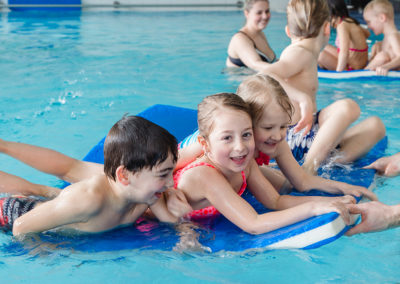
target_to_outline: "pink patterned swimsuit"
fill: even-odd
[[[215,208],[214,206],[209,206],[204,208],[196,210],[195,210],[187,214],[188,217],[196,219],[199,218],[207,218],[215,216],[219,214],[220,214]],[[173,177],[174,181],[174,187],[177,188],[178,186],[179,181],[183,173],[188,170],[199,166],[207,166],[215,169],[216,168],[212,165],[204,162],[200,162],[198,163],[194,163],[190,164],[183,168],[175,172]],[[243,181],[242,185],[238,193],[240,197],[244,192],[247,186],[246,178],[244,172],[242,171],[241,173]]]

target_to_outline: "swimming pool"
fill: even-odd
[[[53,148],[74,157],[82,157],[103,137],[114,122],[127,112],[134,114],[156,103],[170,104],[193,108],[206,95],[223,91],[234,91],[239,83],[234,76],[223,73],[227,44],[232,34],[239,29],[243,21],[241,12],[186,12],[84,11],[63,13],[2,13],[0,25],[0,81],[2,102],[0,106],[0,136],[15,141],[22,141]],[[239,253],[222,252],[216,254],[145,250],[118,250],[110,252],[78,251],[69,248],[60,241],[57,245],[33,241],[22,246],[6,234],[0,233],[0,275],[10,282],[73,283],[90,283],[132,281],[167,282],[260,283],[267,282],[276,283],[397,282],[400,278],[398,267],[400,258],[399,229],[384,232],[343,238],[318,249],[306,251],[289,250]],[[348,97],[355,99],[361,106],[364,115],[379,115],[386,125],[389,138],[388,155],[400,151],[400,132],[398,128],[400,100],[398,96],[400,81],[331,81],[325,80],[320,83],[318,102],[320,108],[339,98]],[[57,180],[37,172],[13,160],[0,155],[1,169],[39,183],[58,184]],[[272,46],[279,54],[290,41],[284,36],[285,14],[274,14],[266,32]],[[400,178],[390,179],[377,178],[377,193],[383,202],[393,204],[400,202]],[[85,244],[90,247],[90,240]]]

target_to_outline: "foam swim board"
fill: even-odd
[[[241,230],[222,216],[210,220],[204,225],[204,229],[198,229],[200,243],[214,252],[223,251],[242,251],[253,249],[299,248],[304,249],[316,248],[336,240],[346,232],[348,228],[336,212],[310,218],[289,226],[267,233],[259,235],[251,235]],[[74,240],[74,249],[93,250],[140,249],[170,250],[180,241],[173,226],[159,223],[155,221],[141,220],[134,226],[108,232],[90,238],[89,242]],[[155,105],[138,114],[141,116],[167,129],[180,141],[197,129],[196,110],[164,105]],[[382,156],[387,145],[387,138],[381,141],[362,159],[356,162],[354,168],[342,167],[332,167],[325,169],[319,173],[333,179],[367,187],[373,182],[375,170],[359,169]],[[94,162],[103,163],[103,148],[104,138],[85,156],[84,160]],[[260,213],[268,211],[247,191],[243,197]],[[314,190],[311,194],[320,193]],[[88,237],[82,236],[82,240]]]
[[[376,71],[366,70],[359,70],[343,71],[337,72],[337,71],[318,69],[318,78],[329,79],[353,79],[368,78],[372,78],[377,79],[375,78],[388,79],[400,79],[400,71],[389,71],[387,76],[382,76],[376,75]]]

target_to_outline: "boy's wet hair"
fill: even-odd
[[[251,112],[253,116],[253,121],[256,125],[260,120],[265,110],[272,101],[275,101],[289,117],[290,123],[294,112],[294,109],[289,97],[279,82],[271,77],[267,75],[263,74],[258,74],[247,77],[240,85],[237,90],[237,95],[243,98],[244,101],[249,105]]]
[[[249,106],[244,102],[242,98],[235,94],[231,93],[220,93],[212,95],[206,97],[202,101],[198,106],[198,121],[199,133],[205,138],[207,138],[213,129],[215,120],[218,119],[217,115],[217,111],[223,111],[227,109],[242,111],[249,115],[249,118],[252,119],[252,118]]]
[[[304,39],[317,37],[322,27],[325,22],[330,20],[330,12],[328,7],[327,0],[290,0],[287,7],[287,23],[290,34],[298,38]]]
[[[393,6],[391,2],[387,0],[373,0],[367,4],[364,9],[364,12],[368,10],[370,10],[374,11],[375,14],[381,14],[381,13],[385,14],[388,18],[393,19],[394,19],[394,11]]]
[[[255,3],[260,2],[267,2],[269,5],[269,0],[246,0],[243,7],[244,10],[249,11],[251,10]]]
[[[155,166],[163,162],[172,154],[174,163],[177,161],[177,142],[174,136],[163,128],[139,116],[124,116],[112,127],[107,136],[104,143],[104,171],[106,175],[116,181],[116,171],[119,166],[124,166],[128,171],[137,172],[145,168],[151,169]]]

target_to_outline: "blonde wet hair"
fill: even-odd
[[[269,5],[269,0],[246,0],[243,7],[244,10],[249,11],[251,10],[255,3],[260,2],[267,2]]]
[[[393,6],[391,2],[387,0],[373,0],[366,5],[364,9],[364,12],[368,10],[370,10],[374,12],[376,14],[374,15],[381,14],[381,13],[387,16],[388,18],[393,19],[394,19],[394,11]]]
[[[254,124],[257,124],[260,120],[265,110],[272,101],[276,102],[288,116],[291,123],[291,120],[294,112],[294,108],[287,94],[279,82],[271,77],[267,75],[263,74],[257,74],[248,77],[240,84],[237,90],[237,95],[241,97],[249,105],[253,118]]]
[[[287,7],[287,25],[291,35],[295,36],[295,37],[304,39],[317,37],[323,25],[326,21],[330,21],[330,11],[326,0],[290,0]]]
[[[207,138],[212,131],[214,127],[214,121],[219,118],[216,115],[218,111],[223,111],[227,109],[242,111],[249,115],[249,118],[252,119],[250,109],[248,105],[242,98],[235,94],[231,93],[220,93],[212,95],[206,97],[202,101],[198,106],[198,120],[199,134],[205,138]]]

